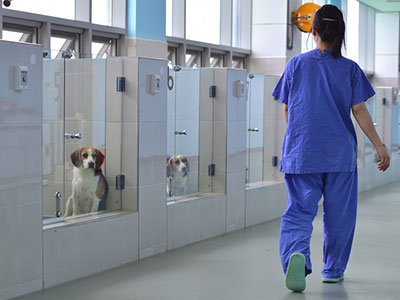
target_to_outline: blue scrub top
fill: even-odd
[[[357,167],[357,142],[355,130],[351,118],[351,107],[372,97],[376,93],[358,65],[354,62],[343,57],[333,58],[331,52],[326,50],[321,54],[319,48],[297,56],[290,59],[283,74],[273,92],[273,97],[288,105],[288,126],[285,134],[280,165],[280,171],[291,174],[337,172],[353,172]]]

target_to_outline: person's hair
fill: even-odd
[[[314,18],[313,22],[312,27],[318,34],[323,42],[330,44],[332,48],[332,56],[335,58],[342,56],[341,52],[342,44],[345,43],[345,25],[342,12],[334,5],[324,5],[316,12]]]

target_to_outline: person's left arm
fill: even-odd
[[[286,123],[287,125],[288,123],[288,106],[287,104],[283,104],[283,113]]]

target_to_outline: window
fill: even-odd
[[[72,33],[71,35],[67,34],[63,35],[62,34],[58,34],[51,37],[51,58],[53,59],[70,58],[78,58],[80,57],[78,49],[79,49],[79,36],[74,36]]]
[[[176,65],[177,63],[177,48],[173,47],[168,47],[168,64],[170,68]]]
[[[172,27],[173,9],[172,0],[166,0],[166,35],[168,36],[172,36]]]
[[[245,58],[243,57],[233,57],[232,63],[232,67],[234,68],[243,69],[245,68]]]
[[[35,42],[36,44],[36,29],[32,28],[26,28],[26,29],[21,26],[18,26],[18,28],[8,28],[8,26],[4,26],[4,30],[2,31],[3,35],[3,39],[6,40],[18,42],[22,42],[31,43]]]
[[[196,0],[186,0],[186,38],[190,40],[194,40],[209,43],[216,44],[220,44],[220,0],[204,0],[200,1]]]
[[[112,0],[92,0],[92,23],[104,25],[112,25]]]
[[[17,10],[22,11],[39,14],[57,17],[69,19],[75,19],[75,0],[42,0],[38,1],[28,0],[19,0],[17,1],[12,1],[11,5],[7,8],[8,7],[3,6],[3,8]]]
[[[197,67],[197,68],[201,67],[201,52],[199,51],[188,50],[186,54],[186,60],[185,58],[186,66],[189,67]]]
[[[95,40],[92,43],[92,58],[97,59],[106,58],[111,56],[115,56],[116,49],[115,44],[116,46],[116,41],[114,40],[106,40],[102,41],[93,39]]]
[[[210,59],[210,67],[223,67],[224,65],[224,55],[222,54],[218,54],[212,53]]]
[[[235,47],[240,47],[241,43],[240,42],[240,27],[241,19],[240,17],[241,13],[241,9],[240,5],[241,1],[239,0],[233,0],[232,6],[233,4],[232,24],[232,46]]]

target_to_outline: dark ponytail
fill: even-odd
[[[335,58],[342,56],[341,52],[342,44],[345,43],[345,25],[342,12],[334,5],[323,5],[316,13],[313,21],[312,28],[316,30],[322,41],[331,45],[332,47],[332,56]]]

